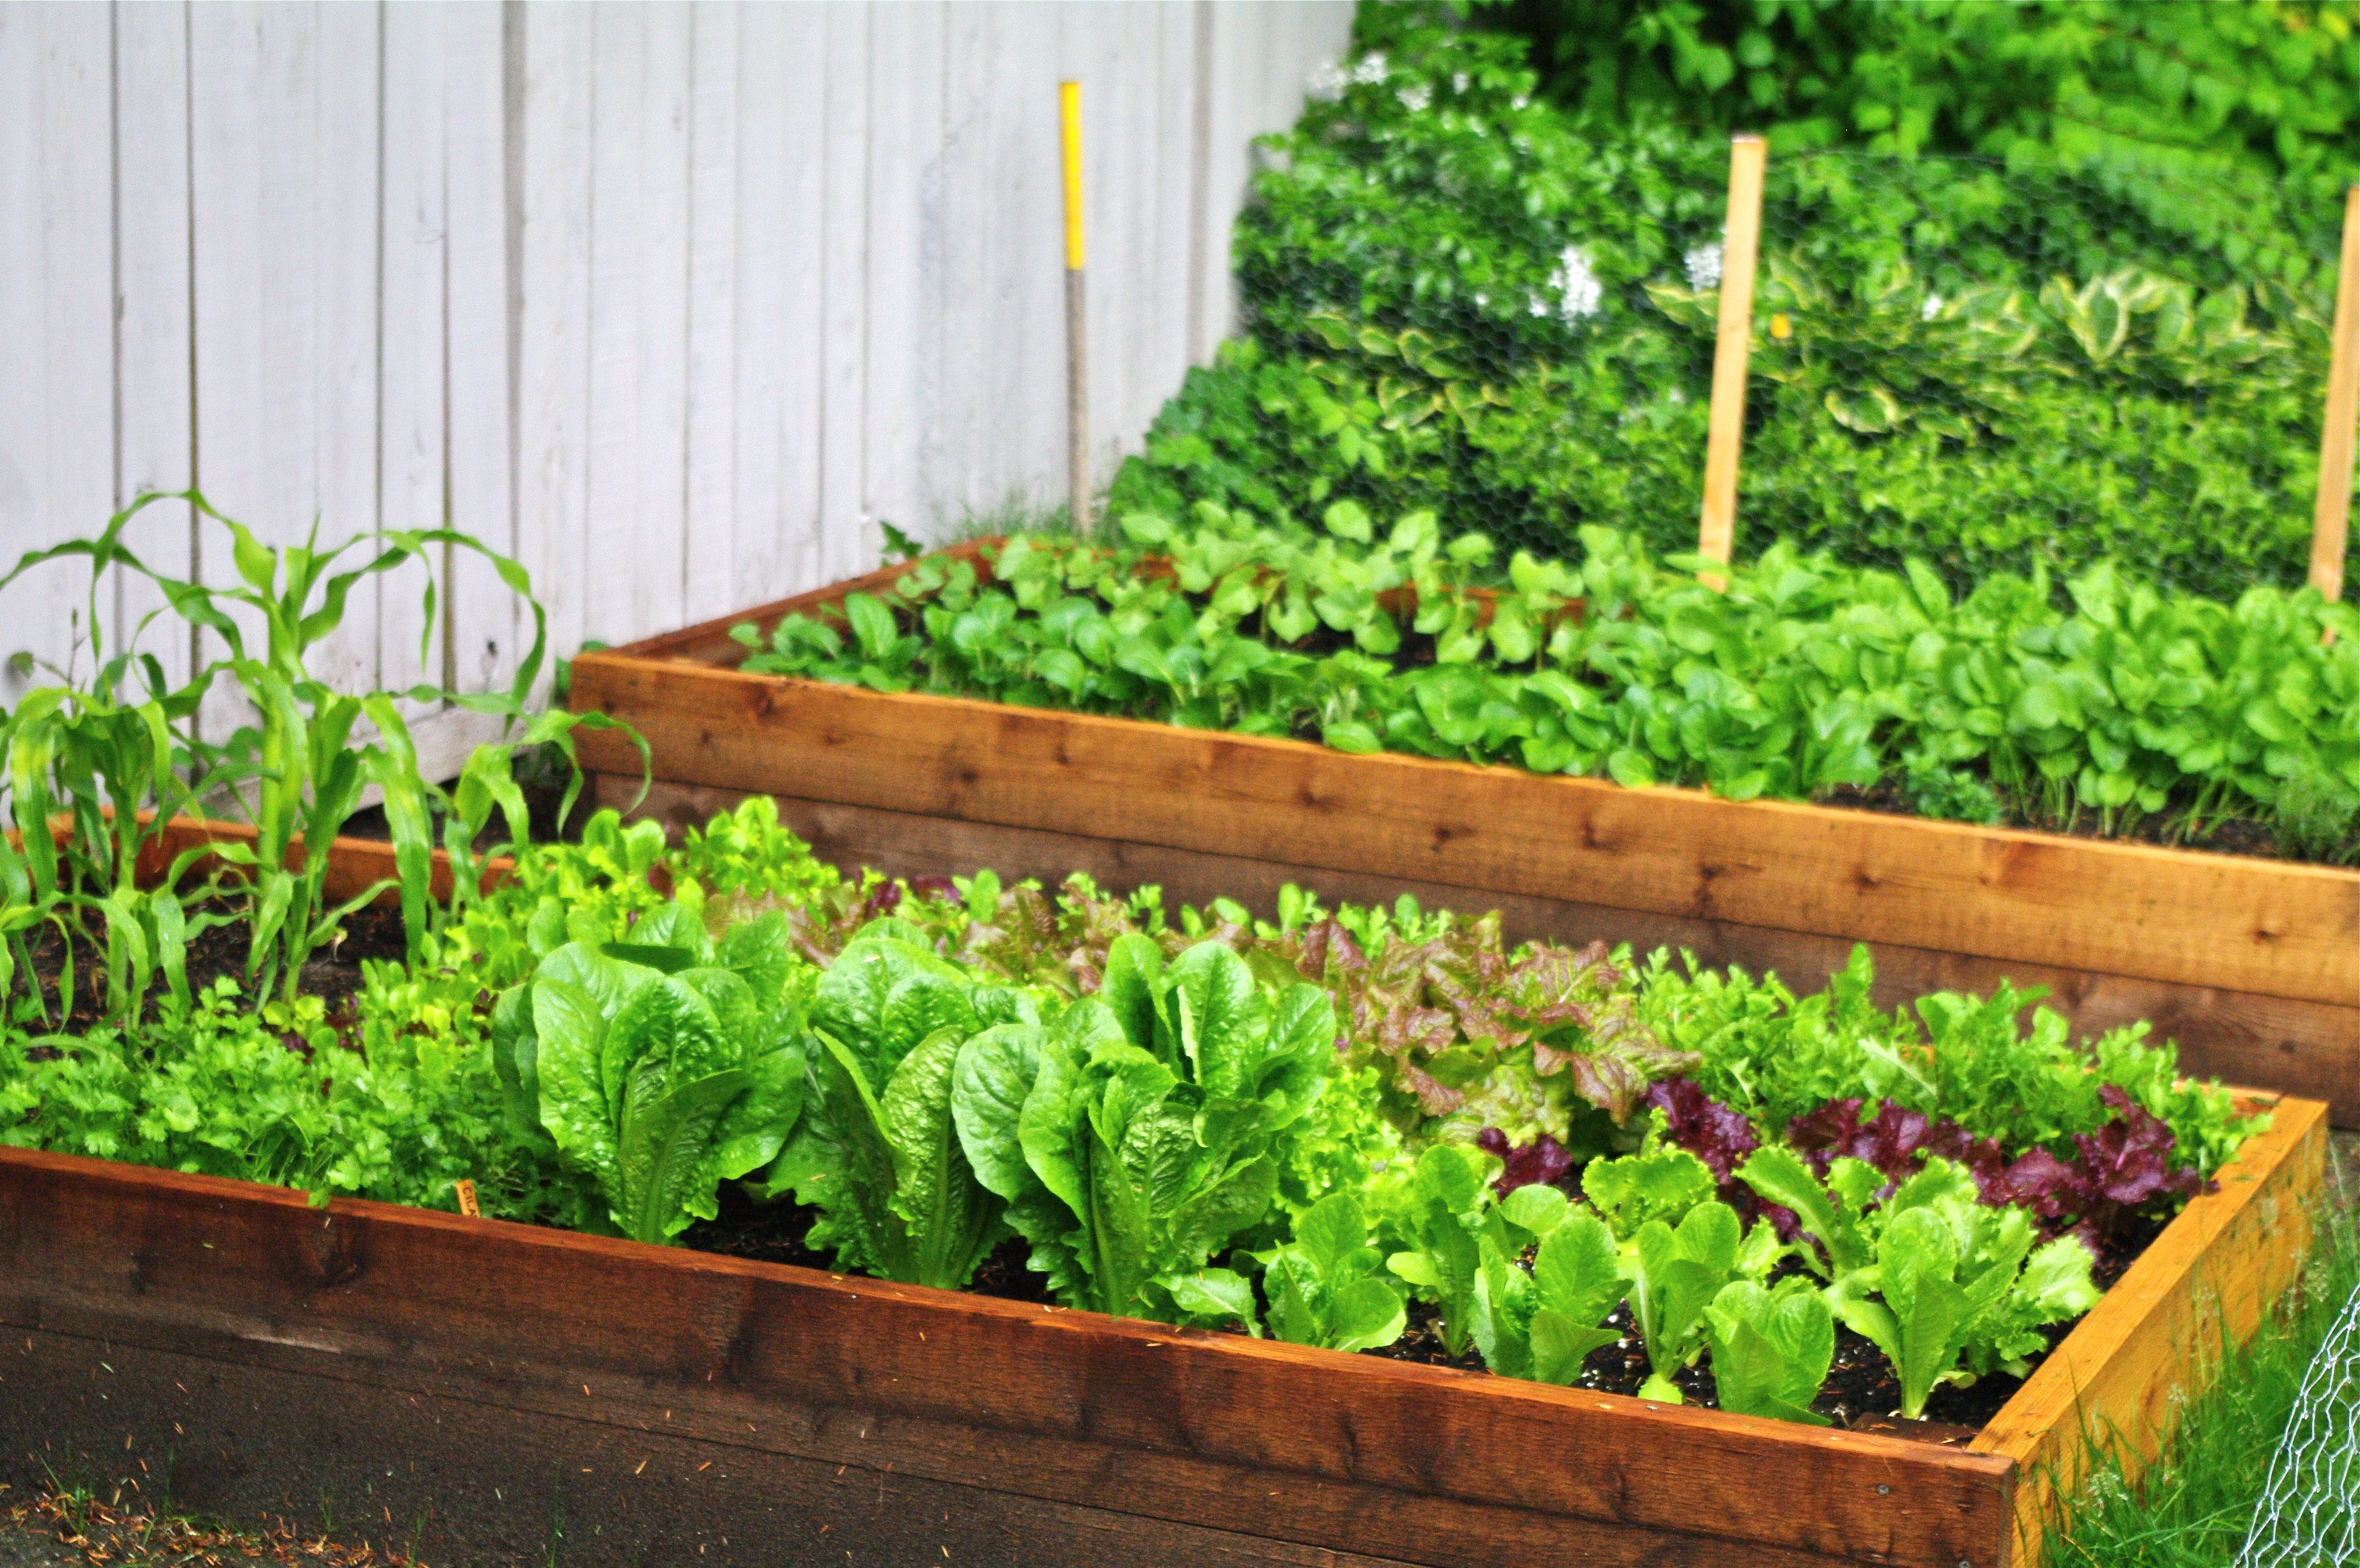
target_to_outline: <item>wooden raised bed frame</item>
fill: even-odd
[[[26,1150],[0,1152],[0,1473],[22,1487],[43,1477],[137,1485],[209,1513],[363,1519],[434,1561],[537,1559],[556,1535],[562,1563],[885,1561],[974,1563],[1498,1565],[1513,1563],[1797,1568],[1843,1563],[1989,1568],[2034,1563],[2048,1500],[2078,1473],[2087,1431],[2150,1455],[2204,1363],[2187,1349],[2244,1335],[2300,1265],[2325,1147],[2323,1106],[2282,1100],[2275,1122],[2159,1239],[1966,1447],[1819,1429],[401,1207],[339,1201],[321,1210],[281,1190]]]
[[[746,674],[730,627],[829,607],[852,590],[887,587],[903,566],[625,648],[585,653],[572,663],[572,704],[627,718],[652,746],[656,784],[642,809],[686,825],[755,792],[776,796],[784,820],[828,859],[900,872],[994,870],[1054,880],[1079,869],[1115,887],[1152,883],[1189,902],[1223,894],[1267,907],[1288,880],[1337,897],[1388,901],[1405,889],[1434,906],[1503,910],[1513,935],[1688,948],[1706,961],[1777,970],[1801,989],[1841,966],[1855,941],[1872,947],[1885,1006],[1938,989],[1988,991],[2001,978],[2049,989],[2050,1003],[2088,1035],[2142,1018],[2179,1043],[2189,1071],[2329,1101],[2338,1124],[2360,1125],[2360,872],[1778,802],[1730,803],[1701,794],[1387,754],[1352,756],[1311,743]],[[576,737],[603,803],[628,806],[639,799],[639,754],[613,731]]]
[[[0,1147],[0,1482],[118,1485],[224,1516],[327,1518],[438,1562],[695,1563],[984,1562],[1045,1567],[1218,1562],[1290,1568],[1486,1567],[1514,1563],[1746,1568],[2002,1568],[2036,1563],[2050,1499],[2078,1475],[2091,1439],[2122,1443],[2134,1464],[2153,1454],[2217,1345],[2246,1335],[2302,1266],[2327,1146],[2323,1104],[2256,1095],[2274,1119],[2160,1236],[1993,1420],[1961,1446],[1877,1432],[1838,1431],[397,1206],[339,1200],[321,1208],[279,1188]],[[355,890],[375,877],[385,846],[340,841],[333,881]],[[174,825],[175,843],[235,833],[214,824]]]

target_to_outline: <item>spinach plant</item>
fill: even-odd
[[[2230,605],[2161,592],[2103,563],[2065,583],[2074,611],[2060,611],[2045,565],[2026,579],[1993,573],[1959,598],[1923,560],[1893,571],[1847,566],[1778,543],[1716,590],[1610,529],[1584,527],[1579,558],[1513,557],[1505,586],[1479,599],[1468,577],[1492,548],[1476,534],[1440,544],[1431,513],[1411,512],[1383,534],[1339,501],[1317,532],[1268,528],[1211,508],[1185,531],[1156,516],[1128,517],[1129,549],[1019,537],[999,550],[988,586],[964,560],[912,578],[893,595],[861,598],[859,620],[892,648],[890,672],[819,621],[783,620],[746,668],[1311,740],[1350,751],[1393,751],[1607,777],[1630,785],[1699,784],[1727,798],[1819,798],[1888,784],[1956,815],[1984,795],[2015,823],[2201,840],[2232,820],[2298,813],[2304,844],[2352,814],[2321,810],[2322,791],[2360,796],[2360,663],[2322,643],[2360,635],[2360,612],[2305,592],[2256,587]]]

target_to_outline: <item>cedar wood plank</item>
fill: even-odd
[[[848,1543],[880,1561],[1058,1568],[1208,1563],[1240,1568],[1402,1568],[1397,1562],[933,1480],[878,1463],[851,1467],[687,1431],[512,1408],[480,1397],[406,1390],[180,1352],[36,1332],[0,1343],[0,1475],[28,1490],[53,1475],[71,1476],[103,1497],[111,1487],[169,1497],[174,1509],[255,1524],[330,1516],[342,1536],[391,1546],[414,1562],[545,1564],[554,1542],[567,1568],[626,1568],[689,1563],[718,1568],[842,1568]]]
[[[1734,1541],[1803,1555],[1950,1567],[2005,1561],[2015,1470],[2007,1459],[1209,1333],[378,1204],[337,1202],[322,1212],[278,1190],[28,1151],[0,1150],[0,1321],[179,1349],[201,1334],[383,1366],[478,1370],[511,1390],[621,1387],[643,1403],[687,1404],[705,1379],[765,1402],[968,1431],[968,1442],[939,1445],[944,1479],[1039,1492],[1076,1504],[1122,1492],[1133,1511],[1200,1510],[1182,1520],[1283,1537],[1323,1519],[1354,1520],[1353,1549],[1443,1562],[1452,1532],[1420,1526],[1428,1502],[1557,1516],[1561,1529]],[[1269,1512],[1240,1492],[1243,1475],[1298,1505]],[[1009,1445],[1064,1454],[1055,1466],[1009,1466]],[[1378,1525],[1415,1535],[1418,1552],[1396,1552]]]
[[[2290,1098],[2278,1101],[2269,1128],[2251,1138],[2218,1176],[2218,1190],[2193,1200],[1984,1428],[1970,1447],[2019,1460],[2020,1542],[2036,1542],[2057,1496],[2069,1495],[2090,1457],[2085,1437],[2119,1449],[2133,1474],[2155,1457],[2176,1420],[2180,1399],[2203,1386],[2223,1346],[2242,1343],[2300,1273],[2309,1250],[2312,1223],[2308,1206],[2322,1179],[2327,1146],[2325,1106]]]
[[[341,836],[333,842],[323,890],[331,906],[348,901],[374,883],[399,876],[393,848],[389,841]],[[178,854],[204,842],[225,842],[252,846],[257,835],[251,826],[223,820],[183,817],[172,819],[142,853],[141,875],[159,877]],[[453,886],[447,851],[432,850],[431,894],[436,900],[448,900]],[[490,887],[507,875],[514,862],[508,857],[495,857],[485,862],[484,886]],[[386,889],[376,903],[399,903],[399,888]],[[297,864],[300,847],[290,850],[289,865]]]
[[[988,866],[1008,878],[1034,877],[1052,886],[1076,871],[1118,892],[1153,883],[1173,901],[1199,905],[1226,896],[1273,918],[1278,890],[1288,882],[1308,885],[1327,898],[1385,905],[1407,892],[1429,908],[1500,909],[1510,940],[1630,943],[1641,955],[1657,947],[1688,950],[1703,964],[1775,971],[1806,992],[1845,965],[1851,941],[1725,921],[1709,921],[1160,847],[778,795],[781,819],[822,858],[849,872],[866,865],[895,875],[967,874]],[[1875,941],[1875,1000],[1889,1010],[1934,991],[1991,992],[1999,981],[2048,988],[2049,1005],[2086,1036],[2145,1020],[2157,1038],[2177,1041],[2181,1067],[2191,1074],[2329,1102],[2336,1125],[2360,1125],[2360,1009],[1916,948]],[[657,782],[641,796],[638,778],[599,774],[593,787],[597,803],[662,821],[674,837],[746,799],[745,792]]]
[[[1090,1506],[1058,1503],[1002,1486],[943,1482],[936,1450],[947,1445],[962,1473],[976,1473],[980,1440],[995,1476],[1028,1476],[1061,1456],[1004,1435],[745,1401],[728,1416],[612,1390],[537,1399],[487,1377],[457,1378],[446,1391],[355,1381],[345,1366],[305,1373],[234,1354],[213,1357],[38,1332],[0,1344],[0,1385],[43,1446],[11,1452],[16,1431],[0,1410],[0,1475],[38,1485],[46,1464],[93,1485],[166,1478],[177,1506],[246,1518],[311,1514],[325,1502],[349,1520],[354,1495],[407,1526],[428,1519],[427,1562],[543,1563],[552,1527],[562,1527],[566,1568],[644,1568],[649,1563],[840,1564],[848,1547],[867,1561],[928,1562],[1012,1562],[1025,1568],[1241,1563],[1280,1568],[1381,1568],[1402,1562],[1241,1530],[1284,1514],[1295,1535],[1358,1542],[1373,1537],[1431,1541],[1425,1564],[1466,1568],[1579,1561],[1586,1568],[1841,1568],[1843,1560],[1723,1540],[1599,1526],[1536,1514],[1208,1466],[1186,1508],[1221,1520],[1217,1528],[1123,1508],[1133,1494],[1153,1486],[1167,1511],[1176,1479],[1169,1463],[1135,1481],[1096,1459],[1070,1483],[1091,1495]]]
[[[2350,1006],[2360,1002],[2360,872],[1772,802],[1732,803],[1684,789],[1627,789],[1611,783],[1389,754],[1353,756],[1312,744],[914,694],[904,695],[593,652],[574,663],[573,702],[628,719],[647,738],[667,779],[1584,903]],[[585,767],[636,773],[636,752],[610,732],[578,736]]]

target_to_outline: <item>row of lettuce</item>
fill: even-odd
[[[16,1025],[0,1047],[0,1140],[441,1207],[469,1179],[487,1213],[669,1242],[719,1212],[722,1184],[810,1211],[809,1242],[847,1269],[955,1288],[1013,1237],[1050,1299],[1122,1315],[1229,1326],[1348,1351],[1393,1345],[1417,1313],[1449,1354],[1477,1354],[1496,1373],[1571,1383],[1590,1353],[1631,1335],[1650,1364],[1649,1395],[1677,1400],[1705,1365],[1721,1407],[1810,1421],[1841,1323],[1883,1350],[1916,1417],[1936,1387],[2022,1366],[2096,1299],[2092,1264],[2115,1264],[2232,1152],[2249,1129],[2220,1091],[2177,1083],[2170,1053],[2124,1029],[2081,1051],[2045,1010],[2020,1032],[2024,995],[1925,997],[1907,1014],[1875,1009],[1864,955],[1825,992],[1799,999],[1771,980],[1501,938],[1498,917],[1322,905],[1291,888],[1270,923],[1224,903],[1168,917],[1153,889],[1116,899],[1089,885],[838,879],[754,800],[670,850],[654,826],[595,817],[578,844],[531,847],[497,890],[431,918],[415,963],[372,963],[347,1015],[332,1024],[310,997],[254,1002],[229,978],[144,1019],[64,1035]]]
[[[1578,557],[1513,556],[1493,587],[1494,544],[1478,532],[1447,538],[1430,511],[1380,522],[1354,501],[1337,501],[1314,527],[1265,524],[1203,504],[1182,525],[1154,512],[1126,515],[1119,546],[1024,534],[968,559],[926,560],[883,594],[854,594],[837,609],[737,629],[748,670],[1306,739],[1359,753],[1382,750],[1649,784],[1700,784],[1727,798],[1865,798],[1933,817],[2202,843],[2346,863],[2360,853],[2360,611],[2306,589],[2250,588],[2233,606],[2157,589],[2103,565],[2063,585],[2072,609],[2058,609],[2048,576],[1992,575],[1961,598],[1920,562],[1891,574],[1779,546],[1708,587],[1688,557],[1660,563],[1626,534],[1589,528]]]
[[[1751,556],[1783,540],[1862,565],[1932,561],[1954,589],[2041,563],[2071,576],[2111,557],[2225,603],[2254,584],[2303,581],[2319,455],[2341,197],[2296,205],[2274,181],[2226,201],[2217,173],[2196,179],[2117,148],[2004,162],[1773,141],[1757,278],[1737,547]],[[1368,5],[1360,15],[1361,49],[1288,132],[1269,137],[1234,244],[1243,330],[1168,403],[1113,486],[1113,510],[1177,513],[1198,502],[1309,525],[1337,499],[1387,516],[1419,510],[1542,556],[1570,553],[1583,527],[1613,526],[1667,554],[1696,539],[1721,264],[1729,144],[1660,112],[1583,115],[1540,92],[1523,40],[1465,28],[1420,6]],[[1586,19],[1561,41],[1607,63],[1622,42]],[[1657,41],[1692,23],[1651,15],[1632,26]],[[1956,49],[1925,57],[1970,73],[1988,59]]]

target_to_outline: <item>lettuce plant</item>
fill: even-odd
[[[1742,1231],[1734,1211],[1715,1200],[1693,1207],[1676,1227],[1660,1219],[1648,1222],[1624,1246],[1633,1279],[1629,1301],[1648,1355],[1651,1374],[1640,1389],[1642,1397],[1678,1404],[1682,1397],[1671,1376],[1676,1370],[1694,1364],[1702,1348],[1699,1333],[1704,1308],[1737,1273]]]
[[[915,931],[890,918],[875,922],[846,947],[818,981],[810,1014],[811,1108],[765,1180],[773,1193],[792,1187],[798,1200],[821,1209],[808,1245],[835,1247],[838,1266],[902,1281],[954,1288],[963,1286],[1007,1231],[1000,1202],[978,1180],[952,1121],[954,1075],[964,1047],[997,1026],[1038,1027],[1034,998],[1022,990],[985,983],[908,939]]]
[[[1725,1410],[1817,1425],[1829,1423],[1809,1408],[1825,1381],[1834,1353],[1834,1317],[1822,1293],[1806,1279],[1789,1277],[1774,1289],[1743,1278],[1725,1285],[1705,1310],[1705,1329],[1718,1405]]]
[[[1099,993],[1069,1005],[1050,1025],[996,1029],[967,1044],[957,1059],[951,1102],[960,1143],[980,1183],[1007,1201],[1009,1223],[1032,1245],[1032,1262],[1063,1300],[1117,1316],[1175,1316],[1170,1281],[1201,1269],[1213,1252],[1264,1219],[1272,1205],[1281,1161],[1275,1147],[1323,1091],[1336,1024],[1325,996],[1307,984],[1266,995],[1236,952],[1217,943],[1198,944],[1167,964],[1153,939],[1130,933],[1113,943]]]
[[[2020,1208],[1994,1208],[1979,1201],[1972,1176],[1951,1162],[1936,1160],[1874,1211],[1877,1233],[1874,1263],[1838,1275],[1827,1291],[1830,1307],[1844,1324],[1873,1341],[1892,1363],[1901,1386],[1903,1415],[1918,1419],[1934,1387],[1946,1383],[1962,1386],[1994,1369],[2021,1370],[2025,1358],[2044,1346],[2040,1328],[2081,1314],[2097,1300],[2087,1248],[2067,1237],[2035,1249],[2033,1219]]]
[[[1385,1346],[1399,1339],[1406,1325],[1403,1289],[1384,1270],[1384,1254],[1372,1244],[1371,1227],[1357,1197],[1339,1191],[1317,1201],[1295,1219],[1289,1241],[1256,1257],[1263,1263],[1262,1288],[1269,1300],[1269,1331],[1282,1341],[1348,1352]],[[1242,1321],[1256,1336],[1263,1331],[1255,1320],[1253,1289],[1246,1278],[1229,1270],[1211,1269],[1168,1282],[1175,1302],[1193,1317]]]
[[[804,1052],[803,1011],[791,992],[782,924],[774,920],[735,927],[716,951],[693,921],[674,910],[670,917],[641,921],[634,944],[567,943],[542,961],[530,981],[504,993],[494,1013],[493,1057],[514,1121],[541,1128],[563,1164],[587,1175],[606,1199],[607,1218],[621,1234],[642,1241],[668,1242],[695,1219],[715,1217],[718,1183],[755,1171],[776,1157],[803,1102]]]
[[[1281,1340],[1339,1350],[1361,1350],[1390,1344],[1400,1337],[1406,1325],[1403,1289],[1385,1275],[1382,1253],[1372,1245],[1368,1223],[1356,1197],[1340,1191],[1319,1201],[1295,1221],[1291,1240],[1275,1252],[1263,1277],[1272,1330]]]
[[[1775,1145],[1754,1153],[1740,1170],[1740,1179],[1762,1199],[1791,1216],[1795,1230],[1817,1246],[1798,1249],[1806,1264],[1820,1275],[1843,1274],[1867,1266],[1873,1261],[1874,1237],[1865,1213],[1887,1184],[1882,1171],[1855,1158],[1838,1158],[1830,1165],[1825,1182],[1815,1177],[1806,1160],[1789,1148]]]
[[[1716,1184],[1710,1168],[1688,1150],[1662,1144],[1660,1117],[1640,1152],[1615,1159],[1593,1161],[1584,1171],[1583,1190],[1616,1236],[1623,1269],[1631,1278],[1629,1303],[1652,1367],[1641,1397],[1678,1404],[1683,1399],[1672,1376],[1702,1354],[1703,1310],[1727,1283],[1739,1277],[1758,1277],[1775,1263],[1781,1248],[1770,1225],[1757,1223],[1749,1234],[1733,1208],[1715,1198]]]
[[[1495,1373],[1563,1386],[1576,1381],[1590,1353],[1616,1340],[1616,1332],[1599,1326],[1630,1287],[1613,1235],[1595,1213],[1572,1208],[1555,1188],[1529,1184],[1510,1193],[1494,1212],[1479,1241],[1481,1261],[1476,1283],[1475,1339],[1488,1366]],[[1518,1265],[1513,1254],[1527,1236],[1537,1236],[1529,1272]]]
[[[1447,1354],[1461,1356],[1474,1344],[1475,1329],[1483,1310],[1478,1293],[1484,1258],[1478,1233],[1491,1196],[1492,1163],[1485,1157],[1459,1144],[1439,1143],[1430,1146],[1418,1158],[1395,1226],[1407,1245],[1388,1258],[1389,1268],[1441,1308],[1437,1328]]]

